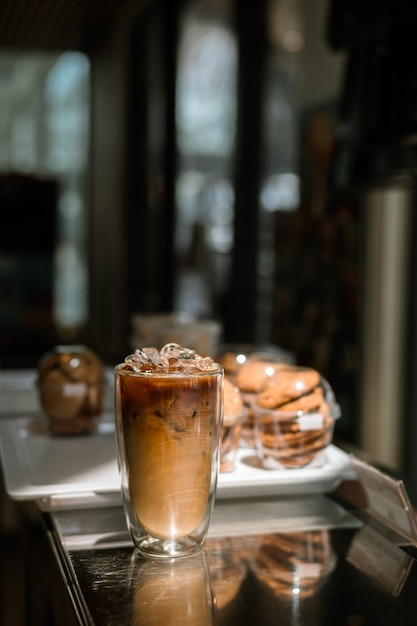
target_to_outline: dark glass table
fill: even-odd
[[[318,494],[311,496],[231,500],[217,502],[205,549],[195,556],[168,562],[145,559],[138,554],[130,540],[121,507],[99,507],[42,513],[37,542],[38,557],[42,565],[47,593],[56,624],[164,626],[176,625],[263,626],[368,626],[417,625],[417,572],[415,562],[415,547],[362,511],[343,504],[332,496]]]

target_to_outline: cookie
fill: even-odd
[[[294,401],[312,392],[320,384],[320,376],[318,372],[312,369],[290,368],[278,370],[265,384],[259,392],[256,399],[256,403],[263,408],[272,409],[276,409],[289,402]]]
[[[277,372],[289,366],[282,363],[271,361],[255,360],[249,360],[237,371],[235,382],[242,392],[255,393],[260,391],[271,377]]]

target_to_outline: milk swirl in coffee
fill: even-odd
[[[218,448],[221,428],[222,380],[222,369],[209,357],[200,356],[193,351],[174,344],[167,344],[160,352],[155,348],[140,348],[116,369],[116,411],[121,417],[119,424],[120,434],[123,438],[128,494],[133,512],[141,528],[154,538],[165,540],[188,536],[197,531],[204,522],[213,488],[213,476],[218,470]]]

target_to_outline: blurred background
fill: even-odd
[[[367,450],[375,459],[417,476],[417,401],[414,382],[417,362],[415,245],[417,232],[414,185],[416,165],[417,81],[413,66],[417,9],[412,1],[300,0],[118,0],[2,0],[0,14],[0,368],[35,368],[42,354],[56,343],[86,343],[111,366],[128,354],[132,314],[182,311],[221,322],[223,342],[269,343],[291,352],[299,364],[315,367],[329,380],[343,409],[337,436]]]

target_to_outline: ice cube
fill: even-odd
[[[159,351],[154,347],[137,348],[134,353],[126,357],[125,362],[132,370],[139,372],[150,372],[154,371],[170,373],[177,373],[182,370],[183,373],[191,373],[201,371],[209,371],[216,367],[211,357],[198,355],[193,349],[187,348],[175,343],[168,343]]]

